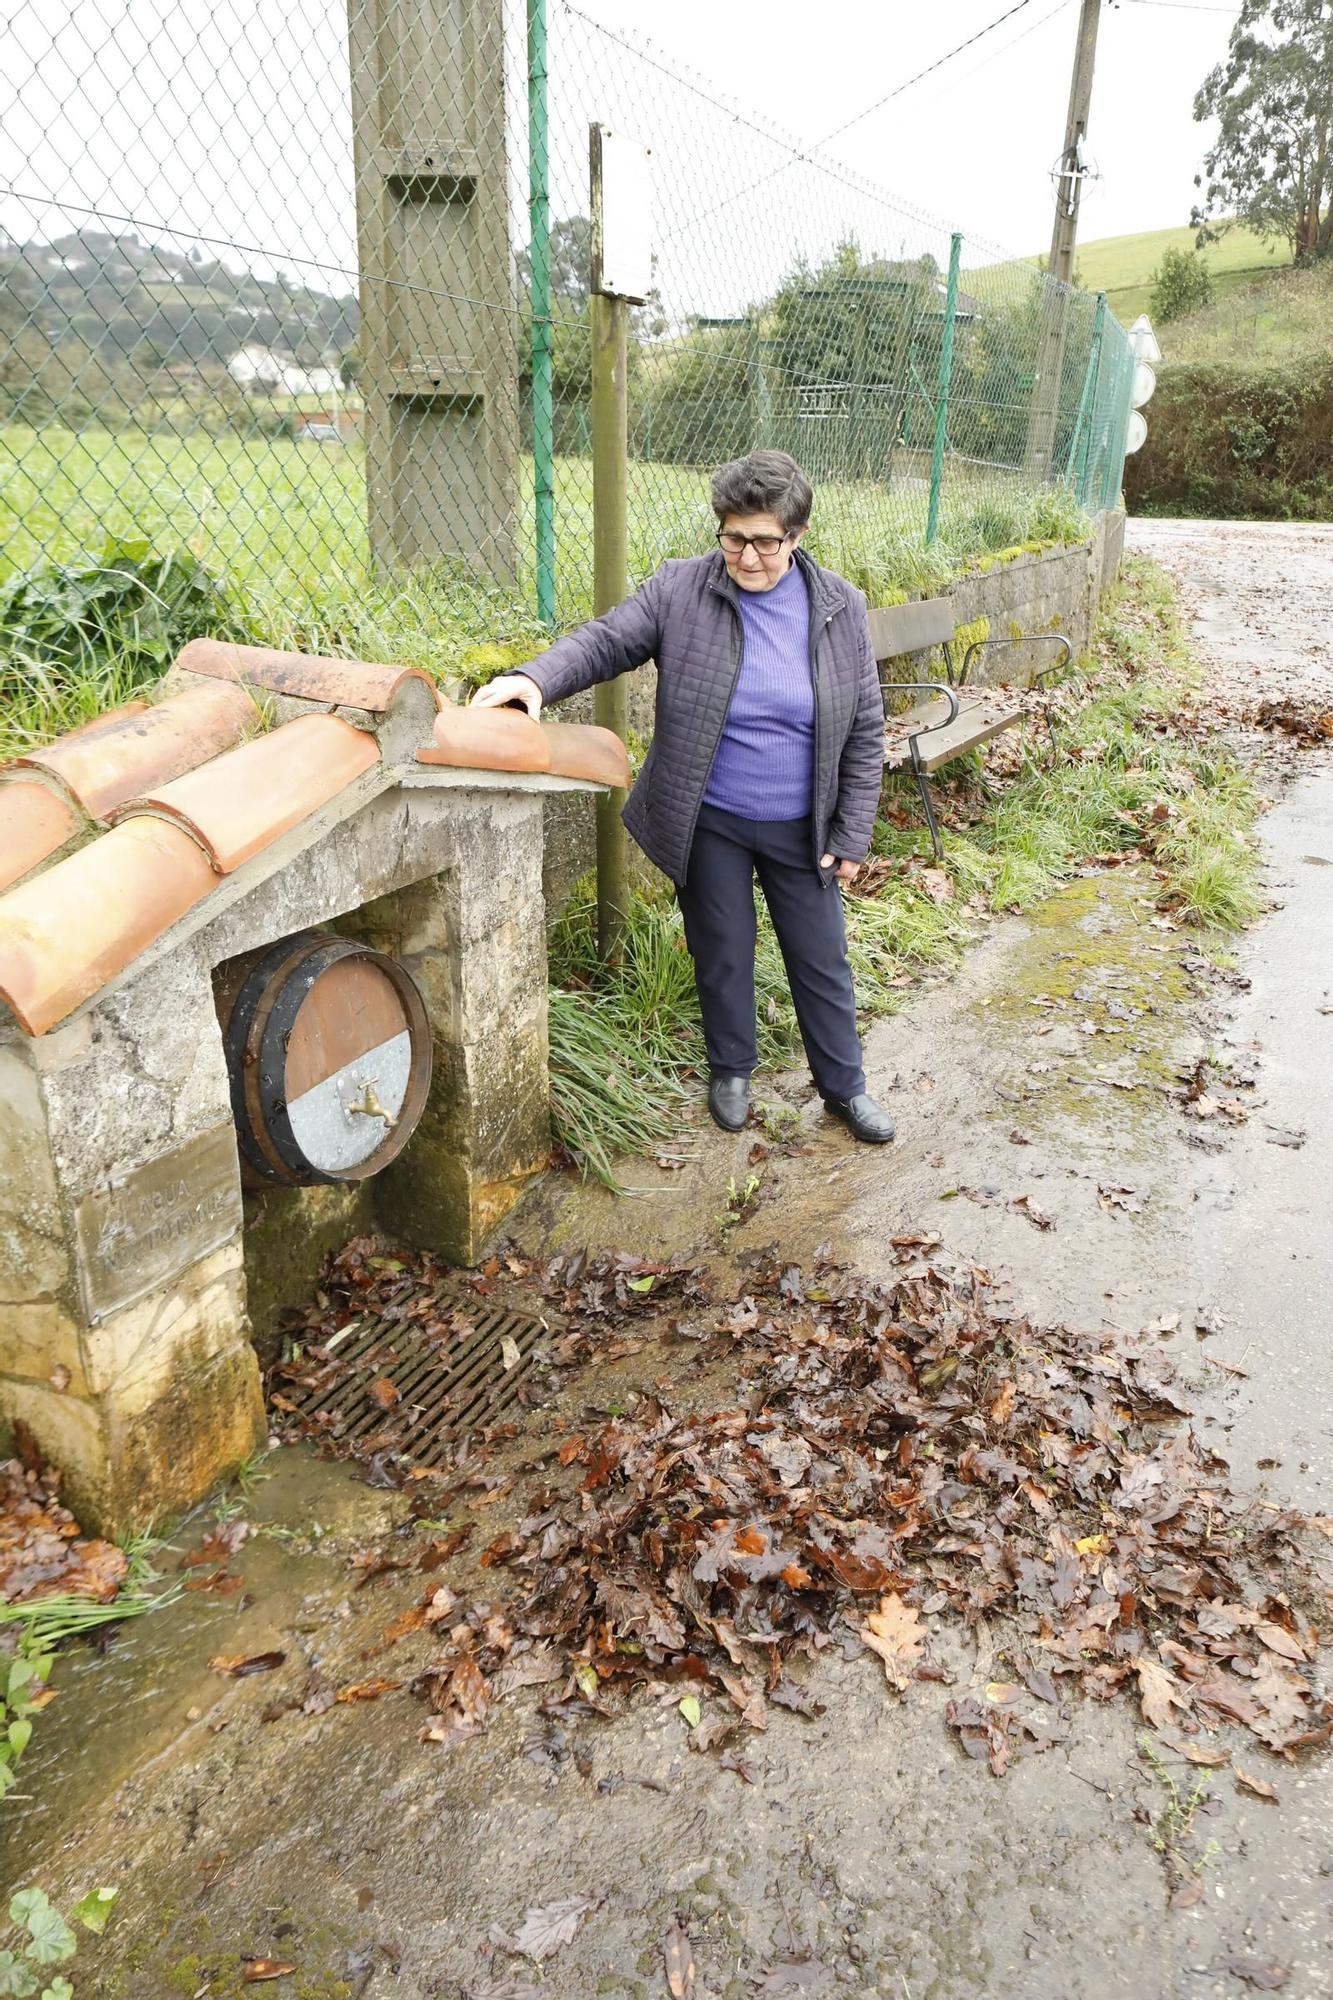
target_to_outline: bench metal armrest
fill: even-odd
[[[896,683],[880,682],[882,693],[897,692],[918,692],[942,695],[948,703],[949,713],[939,722],[927,723],[909,733],[907,738],[913,769],[918,767],[917,741],[922,735],[944,728],[955,720],[959,712],[959,701],[954,688],[946,683]],[[891,725],[894,718],[886,716],[886,724]]]
[[[1073,649],[1070,640],[1064,634],[1052,632],[1027,636],[989,638],[973,642],[967,648],[959,675],[959,684],[965,684],[973,656],[986,648],[1052,643],[1059,645],[1063,650],[1061,656],[1046,667],[1033,670],[1031,681],[1040,684],[1048,676],[1069,664],[1073,657]]]

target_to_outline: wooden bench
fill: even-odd
[[[924,599],[869,612],[870,630],[876,665],[939,645],[943,651],[947,678],[945,682],[907,683],[880,681],[884,693],[913,693],[925,697],[902,712],[885,716],[885,769],[912,772],[919,790],[936,860],[942,859],[942,846],[927,777],[938,768],[1024,720],[1032,705],[1024,696],[1072,659],[1074,649],[1066,636],[1055,632],[1016,638],[984,639],[969,644],[956,671],[953,656],[956,606],[950,599]],[[998,686],[967,687],[967,676],[974,658],[988,649],[1053,642],[1062,649],[1059,659],[1030,673],[1026,689]],[[1049,712],[1042,710],[1053,750],[1057,745]]]

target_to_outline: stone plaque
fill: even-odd
[[[170,1154],[156,1158],[84,1196],[75,1213],[82,1295],[89,1320],[96,1321],[170,1282],[177,1274],[231,1238],[242,1224],[236,1137],[230,1123],[205,1132]]]

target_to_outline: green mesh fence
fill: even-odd
[[[816,482],[813,551],[880,599],[930,581],[929,552],[955,560],[1067,526],[1070,508],[1113,505],[1120,488],[1132,362],[1124,332],[1098,301],[975,239],[952,231],[636,40],[554,0],[294,0],[280,12],[251,0],[217,0],[206,15],[175,0],[20,0],[9,12],[0,96],[0,575],[145,542],[156,557],[188,551],[226,584],[240,628],[363,644],[372,599],[400,655],[435,641],[428,600],[465,601],[469,640],[588,615],[592,596],[588,130],[598,120],[652,148],[654,293],[632,312],[629,348],[630,576],[711,545],[707,476],[717,462],[764,444],[792,451]],[[543,419],[544,353],[549,350],[551,410]]]

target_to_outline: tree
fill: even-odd
[[[587,303],[590,285],[592,228],[589,217],[578,215],[557,220],[549,231],[549,269],[553,297],[570,301],[580,308]],[[531,285],[531,258],[529,248],[518,252],[516,262],[522,295],[526,298]]]
[[[1333,0],[1244,0],[1231,33],[1227,56],[1205,80],[1195,99],[1195,119],[1218,118],[1221,130],[1205,159],[1206,195],[1191,216],[1201,242],[1215,239],[1228,227],[1243,223],[1268,240],[1286,239],[1298,265],[1333,253]]]
[[[1165,323],[1202,309],[1212,302],[1214,291],[1212,275],[1198,249],[1187,251],[1172,248],[1165,251],[1160,264],[1151,276],[1150,313],[1155,320]]]
[[[784,278],[771,304],[771,328],[776,366],[794,384],[841,383],[869,387],[896,385],[904,378],[909,348],[924,314],[936,304],[937,268],[930,255],[917,260],[891,260],[875,256],[864,259],[854,238],[839,242],[829,257],[814,270],[802,261]]]

